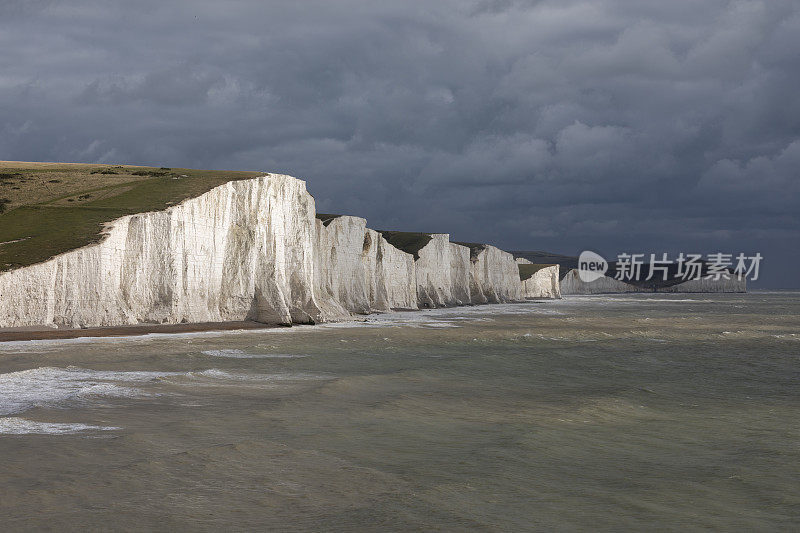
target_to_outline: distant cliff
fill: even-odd
[[[714,293],[739,293],[746,292],[746,279],[738,279],[731,273],[728,279],[722,278],[718,280],[704,278],[708,273],[708,263],[701,263],[700,275],[702,279],[692,280],[684,280],[677,274],[677,264],[669,265],[666,281],[660,274],[647,281],[649,264],[643,265],[641,280],[621,281],[614,278],[613,273],[616,269],[616,263],[609,263],[609,272],[613,276],[605,276],[588,283],[581,280],[578,274],[578,258],[576,257],[537,251],[513,251],[512,253],[518,262],[539,263],[551,263],[560,267],[560,294],[565,295],[627,293],[650,293],[654,292],[685,293],[699,292]]]

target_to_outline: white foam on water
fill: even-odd
[[[0,434],[65,434],[91,430],[110,430],[119,428],[74,424],[48,423],[29,420],[7,415],[16,415],[37,407],[61,408],[90,402],[102,398],[142,397],[148,394],[139,388],[128,385],[146,383],[179,373],[169,372],[120,372],[91,370],[73,367],[63,368],[43,367],[4,374],[0,374]]]
[[[122,372],[90,370],[73,367],[63,368],[44,367],[3,374],[0,374],[0,416],[21,413],[35,407],[58,407],[64,404],[94,397],[132,397],[145,395],[143,391],[121,384],[128,383],[141,383],[153,381],[166,376],[179,374],[174,372]]]
[[[460,326],[452,322],[434,318],[424,315],[411,314],[411,312],[395,313],[390,313],[373,315],[368,318],[354,322],[343,322],[323,324],[315,327],[326,329],[331,329],[370,328],[397,327],[424,328],[454,328]]]
[[[496,315],[564,315],[559,311],[541,304],[521,303],[513,304],[494,304],[432,309],[426,309],[418,311],[396,311],[372,315],[359,322],[341,323],[338,327],[400,327],[423,328],[461,328],[465,322],[491,322]]]
[[[56,350],[64,345],[79,344],[92,344],[149,343],[154,341],[179,339],[208,338],[255,333],[278,333],[289,332],[300,328],[301,326],[288,327],[268,326],[263,328],[227,330],[214,330],[194,332],[168,333],[150,333],[139,335],[133,334],[125,336],[99,336],[62,339],[46,339],[15,341],[0,341],[0,353],[7,352],[15,353],[26,352],[43,352]]]
[[[604,294],[582,295],[566,295],[560,300],[556,300],[547,303],[560,307],[581,304],[589,304],[604,305],[618,303],[632,304],[665,303],[714,303],[715,300],[708,298],[657,298],[649,297],[650,293],[642,293],[638,294]]]
[[[76,407],[97,401],[102,398],[139,398],[153,395],[141,388],[148,383],[169,383],[173,385],[186,385],[188,380],[191,385],[221,385],[245,382],[265,384],[334,379],[330,374],[292,373],[258,374],[234,372],[213,368],[196,372],[114,371],[93,370],[74,367],[63,368],[51,367],[43,367],[21,371],[0,374],[0,434],[66,434],[94,430],[108,430],[121,429],[116,427],[94,426],[76,423],[48,423],[29,420],[15,416],[37,407],[56,408]]]
[[[576,343],[597,342],[597,339],[583,339],[575,337],[561,336],[552,336],[540,334],[538,333],[534,334],[526,333],[519,338],[526,340],[532,339],[536,339],[548,341],[556,341]]]
[[[54,435],[74,434],[86,431],[104,431],[119,430],[119,427],[107,426],[99,426],[76,423],[55,423],[39,422],[17,417],[0,417],[0,434],[13,435],[43,434]]]
[[[485,321],[492,320],[484,315],[524,314],[563,315],[553,305],[566,300],[542,300],[534,303],[526,302],[481,305],[407,311],[396,311],[371,315],[364,319],[357,319],[314,325],[295,325],[291,327],[266,326],[262,329],[214,330],[195,332],[169,333],[150,333],[142,335],[94,337],[16,341],[0,341],[0,353],[39,353],[60,350],[64,345],[81,344],[94,344],[149,343],[161,340],[208,338],[236,335],[256,334],[265,335],[295,333],[328,328],[379,327],[430,327],[437,328],[460,327],[449,320],[466,320]]]
[[[208,356],[228,358],[243,359],[259,359],[263,358],[268,359],[274,358],[278,359],[291,358],[300,358],[309,357],[308,355],[302,354],[279,354],[259,353],[255,354],[246,352],[238,349],[221,349],[217,350],[210,350],[202,351],[201,353]]]
[[[210,369],[202,371],[190,373],[193,378],[204,378],[216,381],[253,382],[271,382],[294,381],[320,380],[331,379],[335,377],[329,374],[313,373],[283,373],[261,374],[255,374],[236,372],[232,372],[219,369]]]
[[[370,315],[358,320],[324,324],[310,327],[321,328],[360,328],[391,327],[431,328],[454,328],[463,327],[464,322],[488,322],[494,320],[493,316],[502,315],[550,315],[561,316],[565,313],[548,306],[554,302],[547,301],[534,303],[526,302],[503,304],[492,304],[406,311],[395,311]]]
[[[357,328],[384,327],[385,325],[376,320],[375,320],[374,316],[369,318],[352,321],[346,321],[325,323],[316,325],[308,325],[294,326],[293,328],[300,330],[303,328],[330,329],[347,328]]]

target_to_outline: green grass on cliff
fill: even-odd
[[[323,225],[327,227],[337,218],[341,217],[343,215],[336,214],[316,213],[316,218],[322,221]]]
[[[413,255],[415,261],[419,259],[419,251],[427,245],[432,239],[432,234],[428,233],[392,231],[382,231],[380,232],[389,244],[400,250]]]
[[[476,260],[478,256],[482,251],[486,249],[487,245],[486,244],[478,243],[462,242],[454,241],[454,244],[460,245],[466,247],[470,249],[470,256],[471,260]]]
[[[142,212],[162,210],[189,198],[196,197],[225,182],[265,175],[261,172],[222,171],[114,165],[51,163],[0,162],[0,272],[42,262],[58,254],[99,241],[104,224],[122,216]]]
[[[553,264],[518,264],[520,279],[522,281],[529,279],[538,271],[548,267],[555,266],[557,265]]]

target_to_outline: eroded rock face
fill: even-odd
[[[520,301],[524,299],[523,286],[519,279],[519,270],[512,254],[501,250],[493,246],[486,245],[471,257],[470,282],[471,302],[475,304]]]
[[[659,288],[656,292],[690,293],[694,292],[703,293],[746,293],[746,278],[739,279],[737,276],[732,276],[728,279],[721,278],[720,280],[708,279],[690,280],[668,287]]]
[[[416,266],[413,256],[399,250],[387,242],[379,232],[372,230],[367,230],[368,238],[365,234],[364,246],[368,272],[373,272],[369,286],[371,290],[370,299],[374,310],[407,309],[418,309],[418,304],[416,286]]]
[[[600,294],[609,293],[618,293],[641,292],[639,288],[607,276],[602,277],[587,283],[580,279],[579,274],[577,269],[571,269],[560,282],[560,290],[562,295]]]
[[[449,242],[449,234],[433,234],[431,241],[418,252],[419,257],[416,261],[416,285],[419,308],[432,308],[471,304],[470,293],[470,250],[466,247]]]
[[[536,272],[529,278],[522,281],[522,289],[525,298],[540,298],[557,299],[561,298],[561,291],[559,279],[559,265],[553,265],[541,269]]]
[[[316,228],[316,269],[318,293],[326,295],[345,311],[362,314],[399,308],[417,309],[414,258],[390,245],[379,232],[366,228],[366,220],[358,217],[339,216],[326,225],[317,219]]]
[[[588,283],[581,280],[576,269],[569,271],[560,284],[562,294],[568,295],[615,293],[651,292],[667,293],[746,293],[746,279],[738,279],[735,275],[727,279],[708,279],[690,280],[670,286],[653,289],[634,285],[606,276]]]
[[[302,181],[284,175],[270,175],[255,179],[229,182],[202,195],[161,212],[144,213],[121,218],[110,225],[106,238],[100,243],[66,253],[43,263],[0,274],[0,327],[51,325],[71,327],[131,324],[251,320],[279,324],[318,322],[343,316],[341,309],[325,298],[320,302],[314,292],[314,272],[315,206]]]
[[[512,255],[487,245],[472,258],[468,247],[449,242],[448,234],[436,234],[420,252],[418,260],[388,243],[380,233],[367,228],[363,218],[342,216],[323,223],[315,218],[315,204],[303,181],[288,176],[271,174],[259,178],[230,182],[164,211],[125,216],[110,224],[101,243],[67,252],[48,261],[9,272],[0,273],[0,327],[42,326],[89,327],[147,323],[211,322],[251,320],[272,324],[311,323],[344,319],[354,313],[522,300],[523,290]]]

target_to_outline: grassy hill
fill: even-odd
[[[161,210],[189,198],[196,197],[225,182],[261,176],[263,172],[220,171],[119,165],[12,162],[0,161],[0,272],[44,261],[58,254],[98,241],[105,223],[126,215],[142,212]]]

